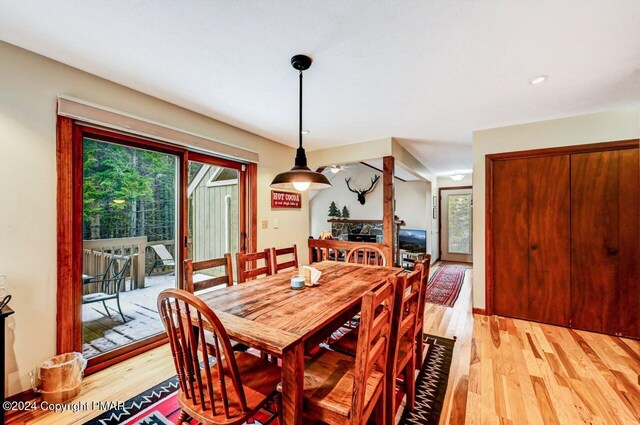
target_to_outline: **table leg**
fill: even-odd
[[[283,354],[282,369],[282,397],[283,419],[284,425],[302,425],[304,374],[304,345],[302,341],[286,349]]]

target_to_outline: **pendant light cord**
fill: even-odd
[[[303,74],[302,69],[299,73],[299,147],[302,148],[302,111],[303,105],[302,107],[303,91]]]

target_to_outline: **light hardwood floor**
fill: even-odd
[[[471,309],[471,270],[468,270],[460,296],[454,307],[450,308],[428,304],[424,328],[427,333],[456,339],[448,387],[440,424],[603,424],[640,424],[640,342],[592,333],[507,318],[473,315]],[[168,347],[164,346],[85,378],[79,401],[123,401],[175,374]],[[11,415],[9,424],[80,424],[102,412],[98,411]]]

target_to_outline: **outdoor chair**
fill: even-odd
[[[97,275],[86,284],[98,284],[99,292],[83,295],[82,300],[83,304],[102,302],[108,316],[111,317],[105,301],[115,299],[116,301],[118,310],[124,322],[127,321],[122,311],[119,298],[120,291],[124,287],[127,274],[131,261],[131,257],[127,256],[112,256],[103,274]],[[116,265],[118,262],[118,268]]]
[[[160,266],[164,269],[166,267],[175,267],[175,262],[173,257],[164,244],[157,244],[155,245],[151,245],[151,247],[154,251],[156,255],[154,262],[147,275],[150,276],[156,267]]]

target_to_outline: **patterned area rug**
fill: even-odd
[[[453,266],[445,265],[438,268],[434,273],[429,282],[427,289],[427,297],[426,302],[442,305],[448,307],[453,306],[459,295],[462,285],[466,268],[458,266]]]
[[[421,370],[416,381],[416,404],[414,412],[405,411],[402,416],[401,424],[437,424],[439,419],[446,391],[453,350],[454,341],[449,339],[425,335],[425,346],[427,353]],[[175,376],[126,401],[123,409],[112,409],[85,423],[85,425],[170,425],[176,423],[180,412],[180,408],[177,400],[178,380]],[[268,411],[262,410],[257,413],[255,417],[246,422],[247,425],[262,425],[273,415]],[[277,425],[279,420],[275,419],[271,424]],[[266,406],[269,410],[273,411],[274,406]],[[191,424],[198,424],[194,419]],[[403,394],[398,394],[401,399]]]
[[[425,335],[425,343],[428,348],[425,360],[416,380],[416,404],[413,412],[404,409],[399,425],[420,424],[438,424],[440,417],[446,392],[455,340],[428,335]]]

